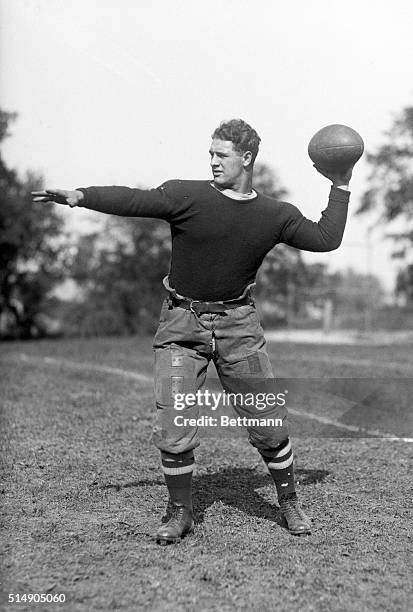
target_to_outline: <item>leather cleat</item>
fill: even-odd
[[[184,505],[179,503],[170,504],[171,514],[169,521],[160,527],[156,535],[157,544],[164,545],[175,543],[180,541],[182,537],[192,532],[194,528],[194,523],[191,509]]]
[[[287,524],[289,532],[294,535],[307,535],[311,534],[311,520],[309,519],[301,508],[298,501],[296,493],[291,493],[284,496],[282,496],[279,502],[281,514],[284,518]]]

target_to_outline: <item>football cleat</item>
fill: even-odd
[[[193,531],[194,527],[194,523],[191,509],[184,505],[179,503],[174,502],[170,505],[171,511],[171,516],[168,522],[160,527],[156,535],[156,539],[157,543],[164,546],[170,544],[179,542],[181,538]]]
[[[296,493],[295,492],[282,496],[279,501],[280,509],[282,515],[286,521],[289,532],[294,535],[307,535],[311,534],[311,520],[309,519],[301,508],[298,501]]]

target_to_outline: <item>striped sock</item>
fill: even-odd
[[[162,466],[166,483],[169,493],[171,502],[181,503],[187,507],[192,508],[192,476],[194,464],[194,454],[192,450],[181,454],[173,454],[161,451]]]
[[[293,454],[290,440],[288,438],[277,447],[273,449],[269,449],[261,452],[263,459],[267,466],[269,472],[274,480],[279,500],[284,495],[295,492],[294,475]]]

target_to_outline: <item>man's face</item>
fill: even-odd
[[[234,150],[233,142],[229,141],[217,139],[213,139],[210,149],[210,153],[211,159],[210,163],[214,179],[215,185],[220,188],[235,188],[241,181],[245,167],[248,165],[248,157],[249,153],[240,153]]]

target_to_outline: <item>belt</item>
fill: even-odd
[[[179,299],[170,294],[168,300],[171,305],[189,310],[198,315],[205,313],[225,313],[225,311],[245,305],[254,305],[252,298],[248,295],[238,300],[229,302],[207,302],[195,300]]]

